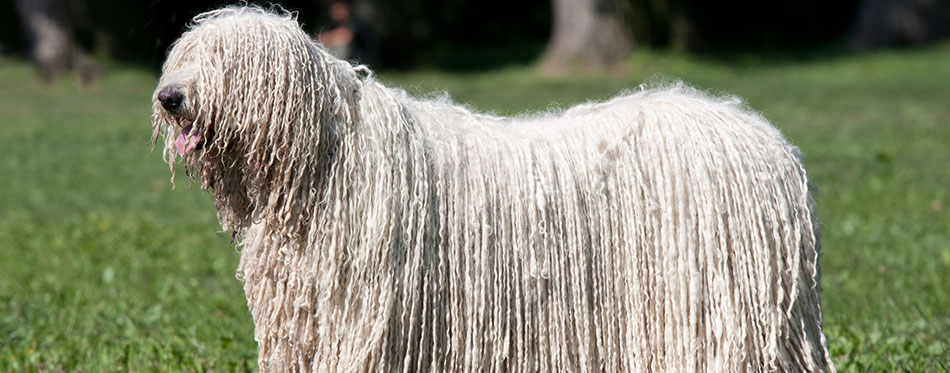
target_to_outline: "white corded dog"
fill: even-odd
[[[744,109],[738,100],[713,98],[681,85],[637,92],[559,112],[509,118],[478,114],[446,100],[420,100],[376,82],[369,71],[332,57],[301,30],[292,16],[254,8],[232,7],[201,14],[171,50],[154,96],[153,133],[165,141],[165,155],[172,168],[179,162],[213,192],[222,226],[234,232],[242,247],[239,271],[255,324],[261,369],[271,371],[538,371],[833,371],[822,329],[818,224],[807,178],[796,150],[764,118]]]

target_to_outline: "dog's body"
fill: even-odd
[[[682,86],[640,92],[554,114],[509,119],[477,114],[444,100],[419,100],[360,76],[348,63],[334,59],[302,32],[292,18],[251,8],[230,8],[202,15],[171,51],[155,99],[155,137],[164,136],[170,164],[181,158],[213,191],[223,227],[236,232],[243,246],[239,269],[256,327],[262,370],[335,370],[666,371],[833,370],[822,334],[819,300],[818,227],[806,177],[795,149],[762,117],[746,111],[735,101],[714,99]]]

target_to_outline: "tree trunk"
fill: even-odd
[[[70,22],[69,8],[62,1],[52,0],[16,0],[16,5],[30,52],[31,60],[38,69],[42,78],[46,81],[50,81],[62,73],[73,68],[78,68],[83,81],[87,83],[93,79],[96,71],[96,66],[92,60],[75,42]]]
[[[632,40],[630,34],[630,29],[626,23],[620,10],[618,0],[552,0],[553,19],[552,34],[541,62],[542,70],[557,72],[573,67],[592,68],[604,67],[618,62],[632,51]]]
[[[950,0],[865,0],[862,4],[851,38],[852,46],[859,49],[916,45],[943,38],[950,37]]]

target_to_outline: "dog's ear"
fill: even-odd
[[[366,65],[360,65],[353,67],[346,62],[342,62],[335,66],[336,72],[336,76],[346,77],[337,81],[339,92],[345,96],[345,102],[351,105],[357,105],[360,99],[363,87],[364,80],[373,74]]]
[[[351,92],[354,100],[353,102],[358,102],[360,98],[362,89],[364,83],[375,78],[374,72],[366,65],[358,65],[353,67],[353,70],[356,75],[356,79],[354,83],[354,86]]]
[[[360,81],[364,81],[370,78],[374,78],[374,75],[372,71],[368,66],[364,65],[358,65],[353,68],[354,72],[356,72],[357,76]]]

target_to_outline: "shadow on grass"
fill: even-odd
[[[869,49],[851,46],[844,40],[838,40],[830,43],[818,45],[784,46],[766,46],[753,48],[735,45],[718,46],[702,51],[687,53],[698,62],[723,65],[739,68],[753,68],[761,66],[778,67],[783,67],[807,64],[829,63],[868,55],[894,53],[925,49],[946,45],[950,45],[950,41],[936,41],[922,45]]]
[[[445,72],[462,74],[487,72],[513,66],[525,66],[533,64],[540,58],[545,46],[542,42],[515,41],[504,45],[463,45],[442,43],[432,46],[420,59],[419,63],[406,70],[433,69]],[[383,71],[393,71],[384,67]]]

